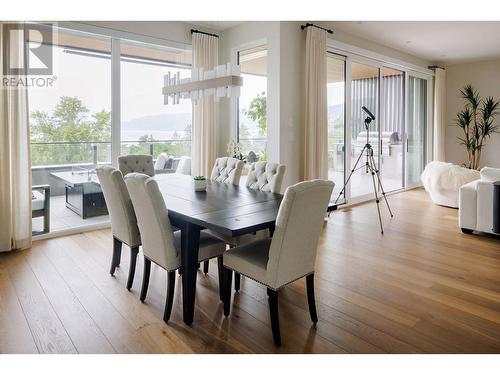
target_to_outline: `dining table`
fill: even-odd
[[[283,196],[280,194],[257,190],[241,185],[236,185],[207,180],[206,191],[195,191],[193,177],[176,173],[155,175],[154,178],[157,182],[167,208],[167,214],[172,225],[181,230],[181,257],[182,279],[183,320],[186,325],[192,324],[194,316],[197,275],[199,266],[198,258],[200,231],[206,229],[225,236],[235,237],[267,229],[273,232],[278,211]]]

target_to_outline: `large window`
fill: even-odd
[[[45,198],[50,200],[50,231],[66,230],[79,226],[109,221],[106,214],[84,220],[69,208],[72,203],[68,193],[73,186],[57,176],[70,178],[87,176],[86,171],[98,164],[110,164],[111,157],[111,39],[89,34],[56,28],[57,44],[52,45],[55,81],[53,87],[44,88],[30,87],[28,91],[29,103],[32,173],[32,185],[50,185],[50,194],[45,190]],[[41,208],[42,190],[33,189],[33,207]],[[38,232],[44,230],[44,217],[33,218],[33,231]]]
[[[175,74],[179,72],[181,78],[191,77],[191,55],[190,51],[128,41],[120,41],[121,61],[121,154],[152,154],[155,159],[162,152],[176,157],[191,155],[192,113],[191,99],[181,99],[179,104],[165,105],[161,93],[164,75],[168,73]]]
[[[238,62],[240,66],[243,79],[243,87],[241,87],[240,96],[238,100],[238,142],[241,143],[243,156],[248,156],[249,151],[255,153],[257,159],[267,160],[266,144],[267,142],[267,48],[264,46],[243,50],[238,53]]]
[[[57,33],[58,44],[52,47],[55,64],[54,71],[56,79],[52,88],[30,88],[29,93],[30,127],[31,133],[31,152],[32,166],[41,169],[45,166],[59,166],[100,162],[110,162],[111,158],[110,140],[111,136],[111,97],[110,60],[111,44],[110,39],[98,37],[94,35],[59,29]],[[39,176],[34,175],[35,183]]]
[[[345,151],[345,58],[334,54],[329,54],[327,61],[327,103],[328,107],[327,111],[328,125],[328,172],[329,178],[336,183],[331,197],[336,200],[344,185]],[[341,195],[339,202],[344,201]]]
[[[108,223],[109,219],[102,194],[95,173],[97,165],[112,164],[112,150],[115,157],[120,149],[121,154],[151,154],[155,158],[162,152],[175,157],[191,154],[192,105],[190,99],[182,99],[179,104],[164,105],[162,90],[165,75],[169,72],[175,74],[179,73],[181,78],[189,77],[191,72],[191,52],[189,48],[176,48],[117,39],[55,27],[52,47],[54,60],[54,86],[46,88],[29,87],[30,136],[31,140],[32,175],[33,185],[50,185],[50,232]],[[43,206],[43,198],[49,195],[47,187],[41,186],[33,189],[33,207]],[[33,219],[33,231],[38,232],[45,231],[43,216]],[[119,108],[121,122],[113,121],[111,114],[112,108]],[[118,65],[121,73],[119,85],[111,82]]]

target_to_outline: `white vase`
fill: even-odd
[[[193,180],[194,182],[194,190],[197,191],[205,191],[206,189],[207,184],[207,180]]]

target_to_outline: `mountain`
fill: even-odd
[[[163,114],[151,116],[146,116],[132,119],[132,120],[122,122],[121,127],[122,131],[144,131],[144,134],[161,131],[163,132],[168,131],[184,131],[187,125],[192,123],[192,118],[191,113],[179,113],[177,114]],[[339,117],[343,116],[344,106],[342,103],[328,107],[328,121],[332,122]],[[251,127],[252,121],[245,116],[239,121],[244,121],[250,129]]]
[[[154,131],[184,131],[187,125],[192,123],[192,118],[191,113],[179,113],[177,114],[163,114],[151,116],[145,116],[122,122],[121,127],[123,131],[132,130],[137,131],[142,130],[146,133]]]
[[[328,106],[328,110],[327,114],[328,118],[328,123],[331,123],[340,117],[343,117],[344,113],[344,104],[335,104],[337,105]]]

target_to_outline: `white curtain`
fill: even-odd
[[[216,104],[214,100],[214,96],[207,96],[198,100],[197,104],[193,105],[193,133],[192,154],[193,158],[192,171],[194,175],[203,175],[209,177],[217,155],[217,121]],[[218,63],[218,37],[193,32],[192,37],[193,63],[193,68],[202,68],[205,70],[213,70]]]
[[[327,116],[327,78],[326,67],[327,61],[326,48],[327,32],[316,27],[308,27],[306,36],[305,95],[305,106],[304,161],[304,165],[303,177],[305,180],[314,179],[328,179],[328,139]]]
[[[23,86],[13,87],[1,85],[0,90],[0,252],[31,247],[31,167],[29,139],[27,89]],[[4,64],[23,58],[24,47],[22,37],[18,41],[11,38],[4,38],[4,27],[0,22],[0,74],[3,74]],[[3,45],[5,39],[8,45]]]
[[[436,67],[435,71],[434,84],[434,129],[433,159],[439,161],[445,161],[445,140],[446,122],[445,118],[446,106],[446,73],[444,69]]]

